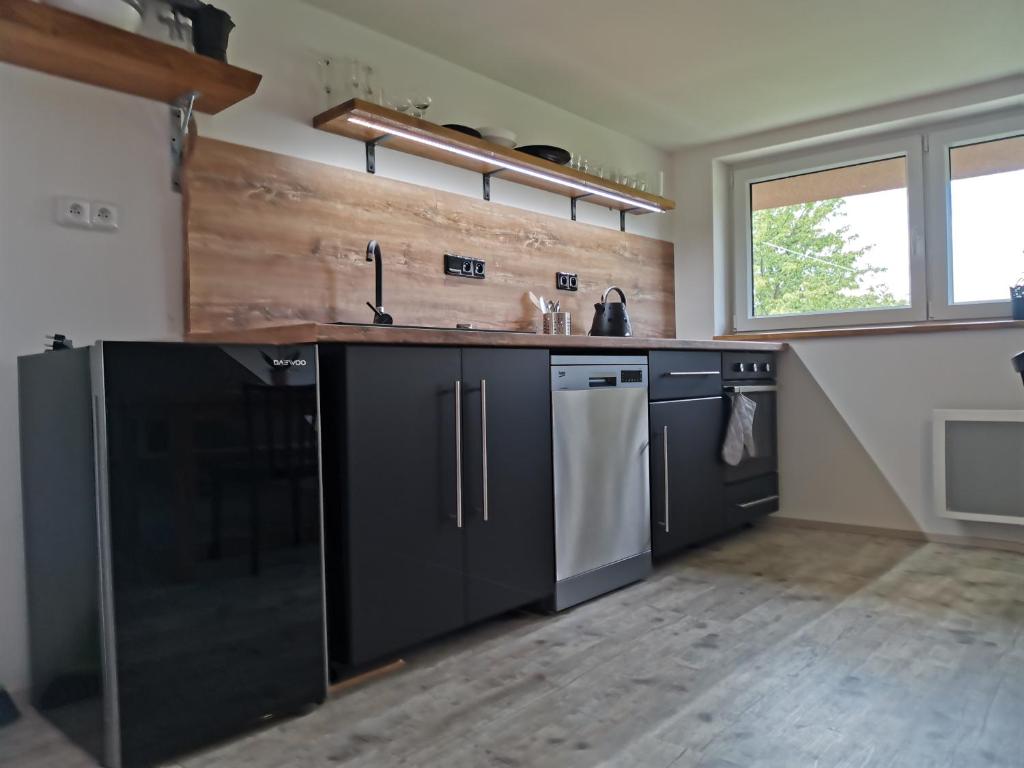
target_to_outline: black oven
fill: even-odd
[[[724,464],[727,506],[732,523],[745,522],[779,509],[778,481],[776,361],[773,353],[745,352],[723,352],[722,371],[723,406],[726,410],[725,419],[729,418],[732,405],[731,395],[742,394],[754,401],[757,406],[753,426],[753,452],[744,449],[742,460],[735,466]]]

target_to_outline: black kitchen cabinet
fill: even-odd
[[[347,575],[347,616],[350,663],[357,665],[459,627],[464,621],[464,537],[457,518],[456,423],[456,387],[461,375],[461,353],[457,348],[351,346],[320,351],[327,377],[336,354],[344,354],[343,422],[339,425],[346,446],[344,466],[334,468],[344,473],[342,507],[327,502],[326,515],[343,514],[345,526],[340,535]],[[322,392],[326,411],[334,393]],[[339,379],[329,375],[324,385],[339,383]],[[331,620],[335,630],[346,622]]]
[[[554,577],[549,361],[547,350],[466,348],[462,351],[464,464],[466,550],[467,620],[473,622],[550,596]]]
[[[693,544],[718,536],[727,530],[727,520],[724,508],[722,463],[719,456],[724,428],[724,412],[721,396],[652,403],[650,407],[652,473],[652,549],[655,557],[669,555]]]
[[[325,450],[325,522],[328,532],[328,582],[331,658],[338,670],[358,667],[467,624],[550,596],[554,583],[548,352],[541,350],[325,345],[320,349]]]

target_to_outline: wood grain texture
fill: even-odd
[[[539,158],[408,115],[360,99],[351,99],[314,117],[313,124],[318,129],[363,141],[384,140],[389,148],[481,173],[500,172],[502,177],[529,186],[569,197],[585,195],[586,191],[567,186],[559,181],[583,185],[589,190],[601,190],[626,198],[626,200],[600,200],[600,204],[639,214],[651,212],[635,206],[636,199],[665,211],[675,209],[674,201]],[[395,130],[401,131],[468,152],[485,159],[492,159],[542,173],[556,182],[508,169],[507,165],[495,164],[460,155],[441,148],[351,122],[350,117],[361,118]],[[598,202],[598,198],[588,198],[586,202]]]
[[[533,333],[520,333],[363,325],[352,326],[299,323],[239,330],[189,334],[186,340],[196,343],[240,343],[285,344],[319,343],[429,345],[435,346],[547,348],[553,350],[611,350],[644,352],[657,349],[682,350],[782,351],[787,344],[774,342],[740,342],[631,337],[556,336]]]
[[[30,0],[1,0],[0,5],[0,61],[106,88],[168,103],[193,90],[201,92],[194,108],[201,112],[214,114],[254,94],[261,80],[261,75],[196,54],[68,12]]]
[[[399,324],[453,327],[457,323],[472,323],[474,327],[535,331],[541,316],[525,297],[528,290],[554,298],[555,271],[578,271],[581,286],[578,293],[557,292],[563,309],[572,312],[574,333],[586,333],[593,315],[593,305],[608,285],[619,285],[626,293],[636,336],[668,339],[674,336],[674,259],[672,243],[598,227],[375,176],[213,140],[198,139],[184,175],[186,236],[186,329],[189,333],[234,330],[287,323],[347,321],[365,322],[373,318],[364,302],[373,300],[374,266],[364,258],[368,240],[380,240],[384,265],[384,305]],[[445,251],[487,260],[487,280],[448,277],[442,272]]]
[[[331,699],[314,712],[180,760],[188,768],[279,768],[283,766],[508,768],[1019,768],[1024,764],[1024,599],[1024,558],[1015,554],[837,532],[760,527],[660,564],[651,578],[553,617],[516,613],[431,644],[406,657],[407,667]],[[0,763],[7,768],[47,768],[91,765],[30,710],[24,719],[0,731]]]
[[[854,336],[888,335],[912,333],[928,333],[954,331],[977,331],[1013,328],[1024,328],[1024,321],[1005,319],[991,320],[935,321],[872,326],[857,326],[815,329],[801,329],[780,331],[740,332],[715,336],[719,340],[746,341],[783,341]]]

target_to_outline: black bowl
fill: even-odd
[[[564,149],[548,145],[528,145],[515,148],[521,152],[544,159],[559,165],[565,165],[570,161],[571,157],[570,153]]]
[[[477,138],[482,138],[482,134],[477,130],[470,127],[458,124],[445,124],[443,127]]]

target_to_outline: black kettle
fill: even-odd
[[[623,291],[619,287],[611,286],[604,292],[601,303],[595,304],[595,314],[589,334],[593,336],[612,336],[627,337],[632,336],[632,330],[626,306],[626,298]],[[608,302],[608,296],[613,291],[617,292],[622,301],[616,303]]]

